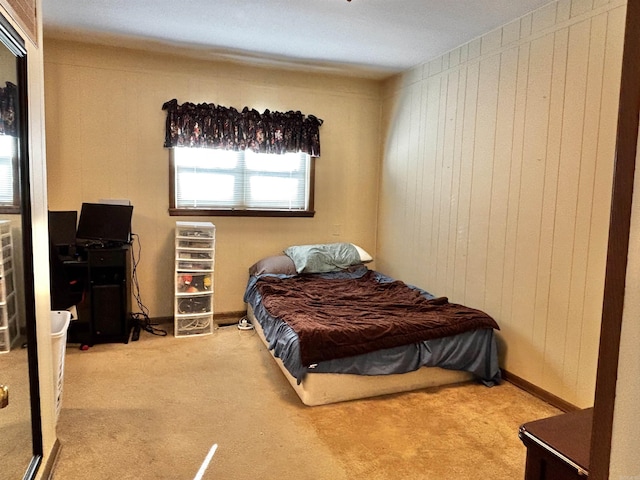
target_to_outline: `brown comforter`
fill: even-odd
[[[285,278],[266,276],[259,279],[256,285],[262,297],[264,306],[271,316],[282,319],[295,331],[299,338],[302,365],[308,365],[326,360],[346,357],[431,339],[449,336],[479,328],[499,328],[495,321],[484,312],[448,302],[445,297],[428,300],[402,282],[378,283],[372,270],[359,278],[341,279],[327,279],[312,275],[307,275]]]

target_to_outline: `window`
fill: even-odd
[[[5,135],[0,135],[0,212],[5,213],[19,213],[20,205],[17,166],[17,141],[16,137]]]
[[[304,153],[269,154],[259,153],[249,150],[238,151],[204,148],[186,148],[176,147],[171,150],[171,204],[170,214],[175,215],[208,215],[281,216],[313,216],[313,161],[310,156]]]

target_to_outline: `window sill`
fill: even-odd
[[[0,214],[20,214],[20,207],[16,206],[9,206],[3,205],[1,206],[0,207]]]
[[[244,210],[222,209],[193,209],[171,208],[169,210],[170,216],[230,216],[253,217],[286,217],[309,218],[314,217],[316,211],[299,211],[277,210]]]

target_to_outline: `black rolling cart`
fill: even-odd
[[[83,203],[76,229],[77,211],[49,211],[49,224],[51,280],[51,299],[57,310],[76,306],[76,315],[69,327],[67,339],[71,343],[79,343],[84,347],[99,343],[128,342],[131,329],[131,283],[132,279],[131,254],[131,222],[133,206],[119,203]]]
[[[128,343],[131,327],[130,319],[131,305],[131,265],[129,245],[114,248],[87,248],[81,261],[65,262],[65,268],[74,273],[79,283],[78,288],[82,289],[83,300],[76,306],[78,319],[72,322],[68,334],[69,342],[91,346],[98,343],[112,343],[117,342]]]

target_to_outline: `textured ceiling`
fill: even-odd
[[[546,0],[351,0],[129,0],[43,0],[43,20],[45,36],[78,39],[99,43],[144,45],[148,47],[186,49],[198,51],[212,57],[265,63],[322,68],[380,77],[407,69],[429,60],[550,2]]]

